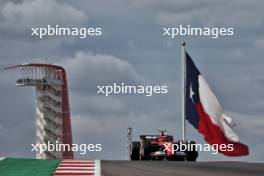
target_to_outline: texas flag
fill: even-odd
[[[216,144],[219,146],[222,144],[229,146],[233,145],[233,150],[228,150],[225,148],[219,148],[219,152],[223,153],[224,155],[231,156],[241,156],[249,154],[249,150],[247,146],[239,142],[239,137],[235,133],[232,128],[234,125],[231,118],[225,115],[221,106],[216,97],[203,77],[186,51],[186,87],[185,98],[186,102],[185,106],[186,112],[186,118],[192,126],[198,130],[204,137],[206,141],[211,145]]]

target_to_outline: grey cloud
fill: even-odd
[[[0,153],[2,156],[19,157],[34,157],[34,153],[30,152],[30,144],[35,142],[35,112],[34,108],[35,106],[34,97],[34,93],[32,90],[23,88],[16,88],[15,83],[16,75],[12,72],[2,70],[0,73],[0,80],[1,84],[0,89],[1,93],[0,108],[0,127],[1,149]],[[13,93],[20,92],[16,94]]]
[[[258,48],[263,49],[264,47],[264,38],[259,38],[261,39],[257,39],[255,42],[255,47]]]
[[[1,24],[0,29],[2,38],[13,39],[29,39],[24,36],[29,36],[31,32],[31,27],[41,27],[49,25],[59,25],[64,27],[71,26],[75,26],[87,22],[87,16],[82,12],[78,10],[73,7],[66,4],[58,3],[57,1],[49,0],[24,0],[26,1],[16,2],[9,1],[3,4],[0,8]]]
[[[55,25],[55,24],[62,25],[70,25],[79,24],[84,22],[88,19],[83,12],[77,10],[71,6],[63,4],[57,3],[56,1],[48,0],[38,0],[34,1],[30,0],[27,0],[20,3],[7,2],[1,9],[1,13],[5,19],[10,24],[19,24],[27,26],[48,25],[46,24]]]
[[[87,92],[91,92],[96,93],[97,91],[97,86],[113,84],[113,82],[119,83],[125,82],[129,84],[134,84],[138,82],[142,79],[131,64],[126,61],[120,59],[110,55],[99,54],[95,54],[89,53],[87,54],[83,52],[77,52],[73,58],[69,58],[65,60],[63,64],[67,68],[73,91]]]
[[[149,9],[154,9],[157,13],[157,23],[161,25],[168,25],[187,24],[209,26],[213,25],[236,26],[234,27],[241,26],[250,28],[255,27],[259,27],[263,26],[263,22],[261,19],[263,13],[261,5],[263,2],[259,0],[251,1],[223,1],[219,2],[215,1],[207,1],[207,0],[192,2],[194,1],[173,1],[169,0],[165,1],[153,1],[146,0],[142,1],[134,1],[135,7],[143,7]],[[227,18],[222,18],[223,16],[227,16]]]
[[[108,97],[100,96],[96,95],[96,92],[92,95],[88,97],[87,96],[83,97],[83,96],[77,93],[71,93],[72,111],[72,113],[78,115],[82,115],[89,114],[97,118],[103,118],[108,115],[108,118],[112,118],[116,116],[127,116],[128,110],[128,108],[124,103],[122,99],[113,97]]]

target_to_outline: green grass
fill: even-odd
[[[52,176],[52,175],[56,168],[59,162],[58,160],[48,160],[28,159],[19,159],[11,158],[7,158],[5,159],[0,161],[0,176]]]

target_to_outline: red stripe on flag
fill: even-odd
[[[220,127],[214,124],[208,114],[205,112],[203,107],[201,103],[200,103],[196,105],[196,109],[199,115],[199,132],[203,134],[205,139],[210,145],[217,144],[220,146],[222,144],[226,144],[224,145],[228,146],[228,144],[232,144],[234,149],[233,151],[226,151],[226,149],[223,149],[221,150],[219,146],[219,151],[220,152],[228,156],[237,156],[248,155],[249,153],[248,147],[245,145],[244,144],[230,141],[226,138],[223,132],[220,128]]]

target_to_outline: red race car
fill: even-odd
[[[175,141],[173,140],[173,136],[169,135],[165,135],[166,130],[160,130],[160,135],[140,135],[140,140],[142,141],[133,141],[129,146],[129,150],[130,160],[162,160],[167,159],[165,160],[180,161],[196,161],[197,157],[198,157],[198,153],[196,150],[194,141],[181,141],[183,140]]]

